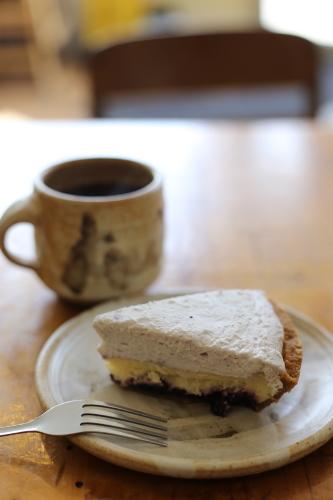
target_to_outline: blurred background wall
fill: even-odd
[[[47,118],[78,118],[91,116],[91,80],[86,62],[89,55],[108,45],[137,38],[198,33],[258,30],[262,28],[284,33],[298,34],[316,43],[320,54],[320,63],[318,67],[319,95],[319,105],[318,118],[333,121],[333,31],[330,25],[333,15],[333,2],[329,0],[174,0],[0,0],[0,116]]]

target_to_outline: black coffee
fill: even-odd
[[[71,187],[61,190],[63,193],[79,196],[93,197],[106,196],[112,196],[130,193],[139,189],[143,187],[141,186],[132,184],[128,184],[124,182],[117,181],[112,183],[94,183],[83,185],[79,185]]]

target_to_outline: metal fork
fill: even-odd
[[[56,436],[72,435],[86,433],[95,433],[115,436],[142,441],[161,446],[167,446],[167,419],[137,410],[110,403],[92,400],[73,400],[54,406],[33,420],[22,424],[0,428],[0,436],[4,436],[18,433],[35,432]]]

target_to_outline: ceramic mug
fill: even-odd
[[[154,281],[159,274],[162,254],[163,220],[162,182],[159,173],[147,166],[130,160],[105,158],[93,158],[70,161],[56,165],[44,171],[35,181],[33,194],[26,199],[18,201],[8,208],[0,221],[0,246],[7,258],[18,265],[33,269],[47,286],[57,292],[61,297],[78,302],[92,302],[141,291]],[[6,245],[5,238],[6,232],[13,224],[27,222],[34,225],[35,232],[36,254],[35,260],[31,262],[12,254]]]

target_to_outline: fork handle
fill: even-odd
[[[34,425],[34,421],[24,423],[11,426],[1,427],[0,428],[0,437],[14,434],[32,432],[37,432],[38,430],[35,424]]]

